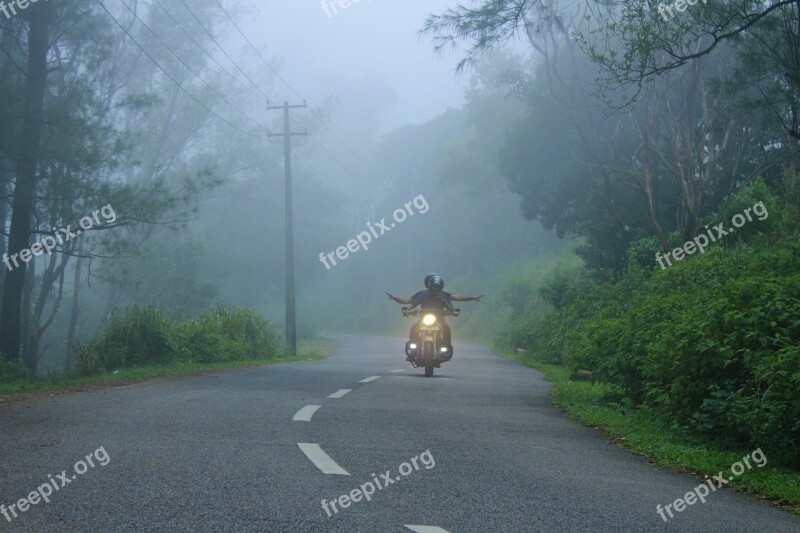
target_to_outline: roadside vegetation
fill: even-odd
[[[22,363],[0,361],[0,394],[7,393],[68,388],[81,386],[186,374],[199,371],[261,365],[294,360],[320,360],[335,350],[335,342],[323,339],[299,342],[298,356],[288,356],[271,324],[261,316],[251,310],[220,305],[202,313],[194,319],[179,321],[171,319],[161,310],[153,306],[143,307],[134,305],[126,310],[113,312],[102,330],[91,341],[77,349],[73,369],[65,372],[33,373]]]
[[[584,267],[561,269],[540,281],[509,287],[518,298],[509,302],[514,311],[495,339],[497,349],[543,371],[555,383],[554,396],[557,404],[583,423],[604,429],[615,442],[664,464],[694,473],[711,475],[729,467],[739,457],[760,447],[769,460],[767,468],[746,472],[734,485],[786,505],[800,514],[800,242],[798,236],[797,196],[772,192],[764,183],[758,181],[728,198],[719,211],[701,223],[727,221],[746,206],[762,200],[770,212],[768,219],[741,227],[742,231],[713,243],[703,255],[698,253],[662,270],[654,259],[659,247],[651,238],[631,244],[625,274],[612,280]],[[669,236],[672,246],[681,246],[678,233]]]
[[[654,412],[646,406],[633,407],[615,399],[613,386],[603,382],[578,380],[567,367],[543,363],[535,355],[506,352],[505,356],[521,360],[525,364],[543,372],[546,380],[554,383],[553,394],[556,403],[571,416],[585,425],[603,430],[612,442],[637,454],[647,457],[649,461],[691,474],[701,480],[724,471],[730,479],[730,466],[754,450],[741,446],[729,446],[693,434],[674,425],[669,418]],[[800,473],[785,466],[775,464],[767,454],[768,463],[762,468],[747,469],[741,476],[734,477],[726,487],[765,498],[793,513],[800,514]]]

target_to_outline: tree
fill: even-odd
[[[34,206],[42,126],[42,112],[47,80],[47,57],[50,45],[50,25],[54,6],[48,3],[32,5],[22,16],[28,24],[27,51],[27,68],[25,75],[24,115],[22,120],[20,138],[20,149],[17,163],[8,250],[9,255],[17,254],[28,247],[30,240],[32,214]],[[8,360],[19,359],[22,292],[26,276],[26,268],[17,268],[5,274],[2,305],[0,309],[0,350]]]
[[[746,117],[731,111],[732,95],[714,87],[735,77],[735,64],[730,53],[704,59],[689,69],[669,71],[648,83],[648,92],[621,109],[608,104],[627,98],[627,86],[606,87],[604,92],[597,92],[594,82],[606,72],[596,53],[588,54],[580,45],[585,35],[601,35],[601,44],[612,59],[624,52],[611,34],[612,24],[601,26],[610,7],[515,0],[487,0],[476,7],[460,6],[429,18],[422,32],[433,36],[436,50],[465,41],[472,43],[458,68],[475,63],[480,54],[518,35],[524,35],[537,57],[537,66],[518,76],[513,88],[527,97],[528,115],[510,133],[502,153],[503,172],[512,190],[522,195],[524,216],[538,219],[559,233],[588,238],[580,252],[591,268],[610,268],[619,275],[627,264],[626,250],[630,243],[649,234],[655,236],[663,250],[671,250],[670,235],[675,230],[686,240],[694,235],[699,218],[714,210],[726,195],[767,167],[763,133],[758,128],[747,126]]]

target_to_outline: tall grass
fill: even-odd
[[[214,363],[254,359],[268,359],[282,355],[283,351],[278,342],[277,336],[267,320],[250,310],[220,305],[191,320],[173,323],[160,309],[153,306],[142,307],[135,305],[126,310],[113,312],[102,331],[78,353],[78,371],[82,376],[110,370],[176,362]]]

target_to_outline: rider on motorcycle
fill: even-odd
[[[485,295],[471,296],[454,295],[443,290],[445,281],[437,274],[431,273],[425,276],[424,282],[427,290],[418,292],[408,298],[400,298],[386,292],[389,299],[401,304],[410,304],[408,312],[419,306],[422,311],[428,310],[441,311],[445,309],[451,312],[453,311],[452,301],[480,301]],[[443,322],[443,339],[452,354],[453,350],[451,343],[451,332],[449,326]],[[410,331],[409,342],[414,342],[417,336],[419,328],[419,323],[415,322]]]

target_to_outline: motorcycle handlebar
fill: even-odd
[[[407,307],[402,307],[402,313],[404,317],[412,317],[418,315],[420,311],[419,309],[415,309],[410,311]],[[456,317],[460,315],[461,309],[453,309],[452,312],[448,310],[436,311],[444,316],[452,316]]]

